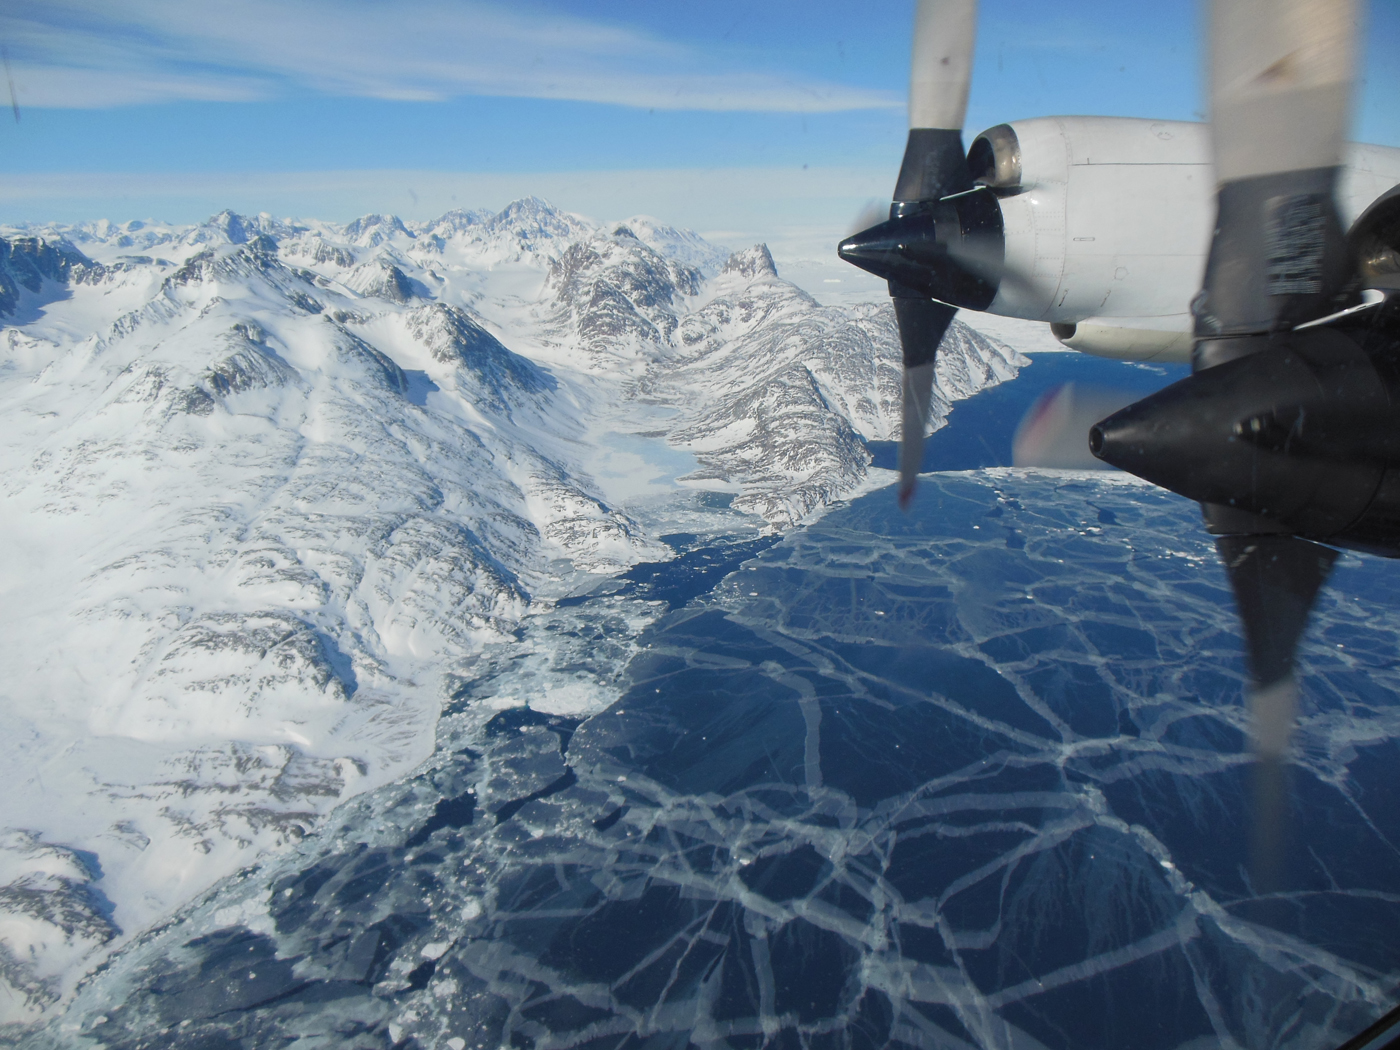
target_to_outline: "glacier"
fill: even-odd
[[[669,563],[733,567],[782,533],[884,483],[864,446],[897,433],[900,353],[887,306],[825,306],[781,277],[763,245],[733,254],[644,216],[602,226],[528,198],[497,212],[459,211],[422,224],[374,214],[345,225],[223,213],[198,226],[109,221],[0,230],[0,313],[5,629],[0,635],[3,813],[0,836],[0,1033],[18,1040],[63,1012],[84,976],[255,864],[320,839],[328,815],[389,790],[438,759],[463,696],[508,672],[514,685],[483,700],[480,710],[579,719],[611,706],[648,629],[671,605],[647,579]],[[958,400],[1013,376],[1026,360],[1005,344],[956,325],[940,363],[935,427]]]

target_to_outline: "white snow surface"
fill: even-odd
[[[457,211],[418,225],[375,214],[345,225],[222,214],[195,228],[136,222],[0,230],[0,459],[6,512],[0,519],[0,668],[0,1027],[15,1032],[43,1019],[105,955],[262,854],[302,837],[340,800],[403,776],[432,754],[440,705],[485,647],[512,642],[533,610],[638,562],[669,559],[655,507],[725,490],[757,531],[785,529],[874,484],[863,442],[898,436],[899,350],[889,306],[824,306],[779,276],[763,245],[730,256],[694,234],[643,217],[598,227],[531,197],[496,213]],[[1012,376],[1024,361],[1013,349],[955,324],[940,356],[935,426],[957,399]],[[612,698],[591,694],[558,701],[585,715]]]

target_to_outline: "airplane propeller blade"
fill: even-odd
[[[1294,672],[1295,654],[1314,602],[1338,555],[1334,549],[1289,535],[1227,535],[1217,538],[1216,547],[1225,565],[1245,632],[1247,660],[1253,681],[1247,697],[1251,723],[1251,744],[1256,760],[1253,789],[1252,860],[1254,888],[1260,894],[1280,889],[1286,806],[1285,756],[1297,714],[1299,689]]]
[[[928,215],[941,198],[973,188],[961,133],[967,105],[977,13],[975,0],[918,0],[914,22],[909,105],[909,134],[888,217],[898,221]],[[897,317],[905,368],[900,463],[899,505],[907,509],[913,497],[927,423],[937,349],[957,309],[931,299],[925,292],[890,279],[889,286]]]
[[[1209,254],[1202,293],[1194,304],[1198,343],[1194,365],[1197,370],[1266,348],[1271,335],[1352,305],[1354,270],[1333,198],[1349,119],[1359,11],[1357,0],[1214,0],[1210,18],[1211,133],[1218,187],[1218,222]]]
[[[1333,197],[1349,121],[1359,9],[1356,0],[1213,0],[1210,22],[1211,130],[1218,184],[1218,218],[1202,292],[1195,306],[1198,342],[1193,357],[1193,371],[1269,350],[1285,332],[1289,343],[1324,340],[1331,332],[1290,332],[1294,327],[1346,307],[1355,272]],[[1298,688],[1293,672],[1296,650],[1310,610],[1336,556],[1332,550],[1280,532],[1278,525],[1223,505],[1202,504],[1204,515],[1227,567],[1245,631],[1253,680],[1249,695],[1255,765],[1252,866],[1257,891],[1278,889],[1286,798],[1283,774],[1287,743],[1297,716]]]
[[[1337,554],[1307,539],[1358,534],[1374,504],[1393,432],[1389,413],[1370,404],[1380,398],[1371,346],[1334,327],[1307,324],[1344,312],[1361,301],[1358,269],[1348,250],[1334,199],[1349,113],[1357,47],[1358,0],[1213,0],[1209,16],[1212,137],[1217,181],[1217,220],[1201,292],[1191,304],[1196,321],[1192,376],[1097,423],[1089,433],[1094,455],[1198,501],[1228,573],[1244,629],[1253,681],[1248,693],[1255,758],[1253,867],[1256,890],[1277,887],[1286,797],[1282,772],[1299,696],[1293,662],[1309,612]]]
[[[931,299],[895,297],[894,305],[903,351],[904,366],[898,499],[902,509],[908,509],[915,490],[927,432],[937,349],[956,312],[956,308]]]

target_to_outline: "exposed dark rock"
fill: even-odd
[[[41,292],[45,279],[61,284],[97,280],[102,274],[104,269],[65,242],[53,242],[37,237],[22,236],[0,239],[0,317],[12,315],[20,303],[21,289],[37,294]]]
[[[778,276],[776,268],[770,252],[765,244],[757,244],[750,248],[732,255],[724,267],[723,273],[735,273],[751,278],[761,275]]]

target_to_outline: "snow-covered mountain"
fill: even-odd
[[[531,611],[633,565],[672,557],[654,525],[656,492],[681,502],[699,490],[727,491],[756,532],[784,529],[873,484],[863,442],[897,436],[900,356],[889,306],[826,308],[780,277],[763,245],[730,256],[694,235],[643,218],[599,227],[530,198],[496,213],[457,211],[423,224],[375,214],[345,225],[220,214],[201,226],[106,222],[5,231],[0,236],[0,460],[7,511],[0,522],[5,619],[0,658],[0,1023],[16,1034],[41,1019],[103,955],[260,854],[303,837],[342,799],[401,777],[432,753],[440,707],[488,648],[513,645]],[[939,361],[938,423],[955,400],[1014,375],[1022,361],[1013,350],[957,324]],[[597,465],[619,434],[689,462],[685,475],[636,497]]]

